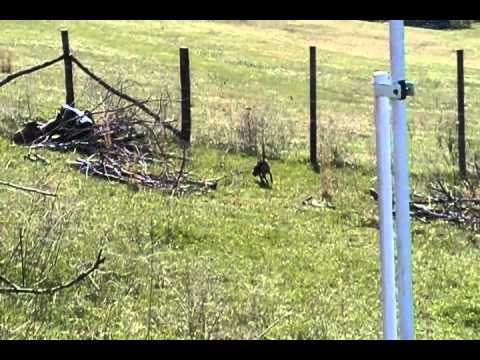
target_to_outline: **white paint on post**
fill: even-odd
[[[409,202],[408,146],[406,112],[406,105],[404,100],[392,99],[392,104],[394,135],[394,158],[395,192],[396,214],[395,218],[397,239],[398,271],[398,289],[400,338],[407,340],[414,339],[411,263],[411,242],[410,235]],[[390,63],[393,83],[397,84],[399,80],[404,80],[404,20],[390,20]]]
[[[375,72],[373,80],[374,84],[375,100],[376,149],[377,163],[377,186],[379,213],[379,241],[380,247],[382,299],[383,313],[383,338],[386,340],[397,340],[397,333],[395,271],[395,253],[392,208],[392,185],[391,162],[391,137],[390,114],[390,99],[386,90],[391,88],[391,80],[390,75],[386,72]]]

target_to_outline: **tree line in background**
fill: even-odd
[[[473,22],[477,22],[480,20],[405,20],[405,25],[407,26],[427,28],[436,29],[459,29],[470,28]],[[377,21],[383,22],[388,20],[372,20]]]

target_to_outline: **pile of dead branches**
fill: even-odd
[[[65,104],[55,118],[48,122],[32,121],[24,125],[23,129],[14,135],[13,140],[16,144],[28,145],[30,149],[27,159],[42,159],[31,155],[31,150],[35,148],[45,148],[53,150],[74,151],[88,157],[78,159],[70,164],[89,175],[99,176],[109,179],[131,184],[137,187],[147,187],[169,191],[178,194],[193,191],[216,188],[217,180],[208,180],[202,181],[186,171],[187,153],[188,146],[179,130],[170,124],[173,120],[167,120],[165,110],[172,100],[168,96],[157,99],[160,105],[158,111],[146,104],[156,102],[152,100],[140,100],[126,93],[123,87],[119,88],[111,85],[97,75],[70,53],[70,60],[94,82],[106,91],[104,98],[91,112],[79,110]],[[0,87],[17,78],[45,68],[65,59],[65,54],[52,60],[11,74],[0,80]],[[96,109],[112,100],[114,95],[118,106],[94,113]],[[122,101],[129,104],[121,107]],[[92,121],[95,114],[96,121]]]
[[[437,180],[436,182],[429,185],[430,195],[426,196],[425,195],[413,194],[410,204],[410,213],[411,217],[424,222],[428,222],[436,220],[442,220],[462,226],[476,232],[480,230],[480,198],[476,197],[475,192],[472,192],[471,184],[467,183],[455,186],[448,185],[444,182]],[[377,201],[378,197],[377,193],[374,189],[370,189],[371,196]]]
[[[187,153],[187,145],[166,132],[164,127],[146,116],[142,117],[131,107],[95,112],[95,123],[90,126],[79,127],[73,124],[77,117],[67,119],[61,118],[61,111],[56,119],[46,123],[32,123],[26,124],[24,129],[15,135],[14,139],[34,139],[26,144],[30,149],[45,148],[52,150],[67,151],[73,151],[84,156],[68,163],[87,175],[97,176],[132,185],[136,188],[145,187],[167,191],[178,194],[205,189],[215,189],[217,184],[216,180],[199,180],[192,174],[186,171]],[[29,133],[28,128],[35,129]]]

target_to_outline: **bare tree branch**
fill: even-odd
[[[62,60],[63,60],[64,56],[62,55],[54,59],[35,66],[11,74],[7,76],[7,77],[0,81],[0,87],[4,86],[5,85],[16,78],[36,71],[45,68]]]
[[[179,171],[178,176],[175,183],[174,188],[177,188],[179,184],[180,180],[183,175],[184,170],[186,161],[186,155],[187,145],[184,141],[184,143],[182,143],[182,159],[181,166]]]
[[[109,113],[114,113],[120,111],[126,110],[135,106],[138,106],[135,104],[132,104],[121,107],[110,109],[99,111],[92,111],[92,113],[93,115]],[[157,99],[152,99],[154,100],[146,100],[140,102],[143,104],[145,104],[151,102],[157,101]]]
[[[176,136],[180,136],[180,131],[172,126],[162,121],[162,119],[150,109],[146,106],[140,101],[116,89],[97,76],[90,70],[84,66],[81,62],[72,55],[71,58],[74,63],[83,71],[94,80],[98,82],[102,86],[117,96],[135,104],[139,108],[152,117],[157,121],[163,124],[163,126],[173,132]]]
[[[91,111],[92,114],[99,108],[109,100],[113,94],[111,92],[107,91],[104,97],[102,99]]]
[[[42,195],[55,197],[58,195],[57,194],[34,188],[28,187],[23,186],[1,180],[0,181],[0,185],[4,185],[7,186],[20,190],[42,194]]]
[[[7,285],[6,287],[0,287],[0,293],[28,293],[38,295],[50,295],[59,291],[70,287],[78,283],[98,269],[101,264],[105,262],[105,257],[102,257],[102,250],[100,250],[97,256],[96,260],[92,266],[78,274],[76,277],[67,282],[53,287],[43,288],[32,288],[22,287],[11,281],[4,276],[0,274],[0,281]]]

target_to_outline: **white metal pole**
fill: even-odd
[[[411,263],[411,252],[409,204],[408,146],[406,112],[406,105],[404,100],[392,99],[393,124],[394,128],[394,165],[395,183],[396,223],[398,266],[398,288],[399,310],[400,339],[414,339]],[[392,81],[395,85],[400,80],[404,80],[404,20],[390,20],[390,61],[392,77]]]
[[[392,185],[391,162],[391,142],[390,109],[390,101],[389,97],[376,90],[383,86],[390,87],[391,83],[390,75],[386,72],[375,72],[373,80],[375,93],[375,114],[376,136],[377,174],[377,186],[379,210],[379,238],[380,250],[381,270],[383,325],[383,338],[386,340],[397,340],[397,330],[395,284],[395,254],[392,209]]]

